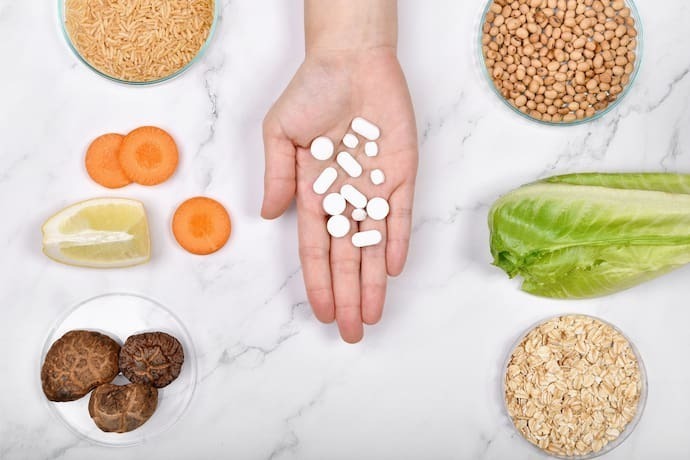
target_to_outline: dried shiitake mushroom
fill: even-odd
[[[98,387],[91,395],[89,402],[89,414],[99,429],[105,432],[123,433],[132,431],[143,425],[155,412],[158,400],[158,389],[146,385],[133,383],[123,386],[105,384]]]
[[[105,383],[111,382],[119,373],[118,358],[120,350],[120,345],[108,336],[94,331],[75,330],[66,333],[52,345],[47,354],[41,370],[41,378],[43,391],[49,400],[59,402],[71,401],[81,398],[94,388]]]
[[[151,385],[157,388],[165,387],[178,377],[184,360],[183,347],[175,337],[162,332],[150,332],[129,336],[122,348],[119,359],[120,370],[131,382]]]

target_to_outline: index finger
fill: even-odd
[[[307,296],[315,315],[320,322],[331,323],[335,320],[335,310],[330,265],[330,236],[327,232],[325,218],[319,209],[315,209],[303,200],[298,198],[297,202],[299,250]]]

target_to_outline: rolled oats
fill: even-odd
[[[642,380],[640,366],[632,347],[625,337],[610,325],[589,316],[572,315],[551,319],[532,329],[514,350],[508,363],[505,379],[505,399],[509,415],[518,431],[529,441],[549,454],[567,457],[584,456],[598,452],[617,439],[636,415],[642,390]]]

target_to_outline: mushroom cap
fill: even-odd
[[[82,330],[74,330],[68,332],[52,344],[45,358],[41,371],[41,379],[43,391],[49,400],[59,402],[73,401],[84,396],[95,387],[112,381],[119,373],[118,358],[120,350],[120,346],[115,340],[99,332]]]
[[[122,386],[110,384],[105,384],[96,388],[91,395],[89,402],[89,414],[99,429],[105,432],[123,433],[132,431],[143,425],[153,414],[157,408],[158,396],[158,389],[142,384],[134,383]]]
[[[124,376],[128,378],[131,382],[149,385],[159,388],[165,387],[179,376],[184,360],[184,353],[182,345],[174,336],[161,332],[148,332],[130,336],[126,341],[122,348],[119,359],[119,366]]]

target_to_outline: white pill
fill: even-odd
[[[331,158],[334,152],[334,143],[328,138],[323,136],[315,139],[313,141],[310,148],[310,151],[313,157],[318,160],[327,160]]]
[[[352,219],[355,221],[360,222],[365,220],[367,216],[367,214],[365,210],[361,208],[358,208],[353,210],[352,215]]]
[[[373,169],[370,174],[370,178],[373,184],[375,185],[379,185],[383,184],[385,180],[385,176],[382,170],[378,169]]]
[[[341,238],[345,236],[349,233],[350,229],[350,222],[346,216],[340,215],[336,215],[331,217],[330,217],[327,223],[327,230],[330,235],[335,238]]]
[[[351,149],[353,149],[357,147],[359,143],[357,136],[351,133],[347,133],[344,137],[342,141],[345,146]]]
[[[328,191],[328,190],[333,184],[337,178],[338,173],[336,169],[332,167],[325,168],[316,180],[313,185],[313,189],[316,194],[322,195]]]
[[[345,199],[338,193],[332,193],[327,195],[324,199],[322,204],[325,212],[330,215],[333,216],[341,214],[345,211],[347,205]]]
[[[352,129],[355,133],[359,134],[367,139],[372,141],[377,140],[380,136],[380,129],[375,125],[369,121],[361,117],[358,117],[353,120],[351,125]]]
[[[340,193],[344,198],[349,203],[356,208],[365,208],[367,205],[367,200],[366,196],[353,186],[349,184],[346,184],[341,187]]]
[[[361,165],[357,161],[350,153],[346,152],[340,152],[337,156],[337,162],[345,171],[348,175],[354,178],[361,176],[363,170]]]
[[[372,142],[367,142],[364,149],[365,153],[368,157],[374,157],[378,155],[379,151],[378,145],[376,142],[370,141]]]
[[[390,210],[388,202],[384,198],[376,197],[369,200],[366,209],[368,216],[374,220],[379,221],[385,219],[388,215]]]
[[[352,236],[352,242],[354,246],[359,247],[366,247],[375,245],[381,242],[382,238],[381,233],[377,230],[370,230],[356,233]]]

